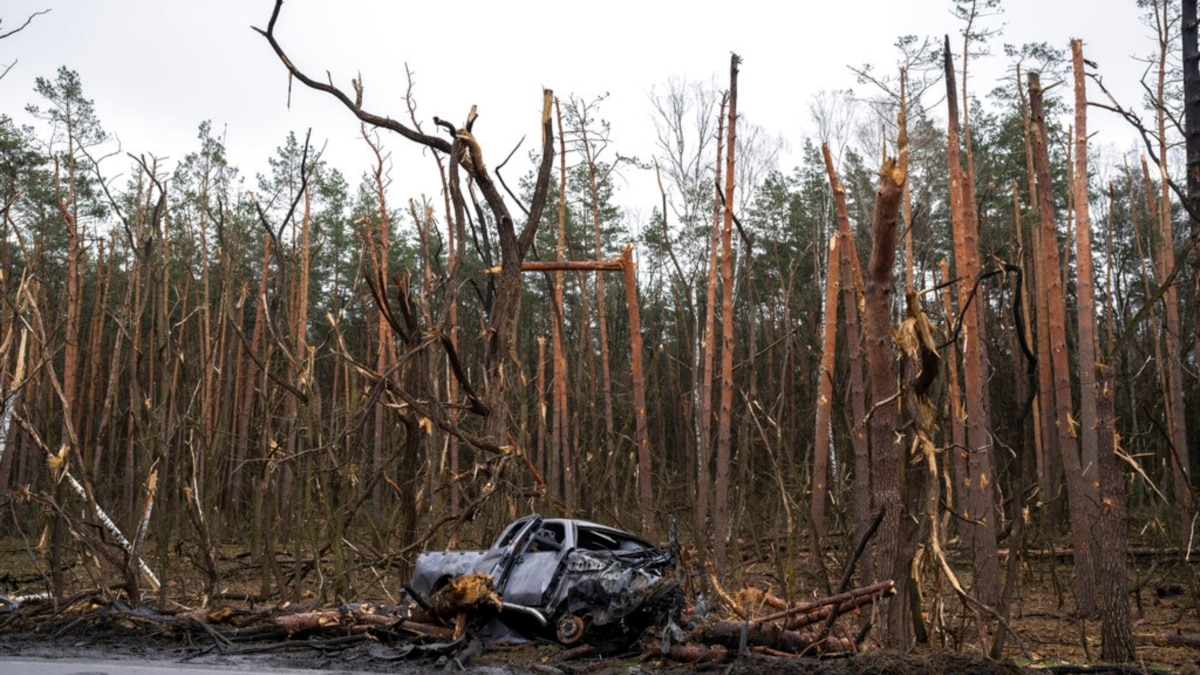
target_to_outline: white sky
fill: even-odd
[[[293,0],[285,3],[276,34],[298,67],[316,78],[328,71],[343,90],[360,71],[366,84],[365,107],[377,113],[407,120],[403,101],[405,63],[415,72],[418,113],[430,132],[434,114],[461,123],[473,103],[481,113],[475,129],[490,165],[499,161],[523,134],[529,136],[521,154],[537,145],[542,86],[587,98],[610,92],[601,110],[622,153],[648,158],[655,150],[649,93],[675,76],[727,86],[730,51],[742,55],[738,108],[745,118],[796,145],[813,130],[807,108],[817,90],[854,88],[866,94],[846,66],[870,63],[889,70],[900,56],[893,46],[898,35],[951,35],[953,49],[961,50],[961,23],[951,14],[951,0],[656,2],[437,1]],[[295,85],[288,110],[286,70],[251,25],[266,28],[273,0],[6,0],[0,8],[0,33],[17,27],[31,12],[51,8],[21,33],[0,41],[0,67],[18,61],[0,84],[0,111],[25,123],[24,106],[37,100],[33,90],[35,77],[53,78],[60,64],[77,71],[105,129],[120,138],[124,151],[178,159],[195,148],[198,123],[211,118],[217,133],[225,132],[230,159],[250,184],[291,129],[301,136],[311,126],[315,143],[329,142],[326,157],[353,185],[372,160],[351,114],[331,98]],[[985,25],[1005,29],[991,50],[1000,55],[1001,44],[1043,41],[1067,50],[1070,37],[1084,38],[1086,57],[1098,63],[1106,84],[1134,106],[1144,65],[1131,59],[1153,51],[1152,32],[1139,21],[1135,0],[1003,0],[1004,15],[985,19]],[[397,137],[383,137],[396,167],[393,200],[429,191],[432,166],[413,145]],[[1098,142],[1133,148],[1127,129],[1108,114],[1093,110],[1089,122]],[[998,58],[973,65],[972,89],[981,94],[992,88],[1008,64]],[[634,190],[654,179],[649,173],[628,176]],[[128,162],[114,160],[106,172],[124,172]],[[524,169],[507,172],[511,185]]]

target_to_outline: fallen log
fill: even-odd
[[[895,593],[894,583],[889,580],[817,600],[797,604],[785,610],[754,619],[759,622],[772,622],[799,614],[803,614],[813,612],[823,607],[843,604],[859,598],[889,597]]]
[[[1186,633],[1177,632],[1173,633],[1164,633],[1157,635],[1155,641],[1160,644],[1189,647],[1195,649],[1200,649],[1200,635]]]
[[[299,632],[317,630],[336,625],[341,623],[341,613],[335,610],[322,610],[283,615],[276,618],[276,623],[290,636]]]
[[[728,649],[689,645],[672,645],[666,650],[662,649],[661,643],[652,642],[647,644],[646,649],[640,660],[647,660],[655,658],[662,658],[680,663],[691,664],[721,663],[730,659],[735,654]]]
[[[746,645],[765,647],[773,650],[791,654],[812,653],[840,653],[846,651],[854,651],[853,642],[842,638],[830,638],[822,639],[816,633],[787,630],[775,624],[759,622],[723,621],[716,621],[699,626],[688,633],[687,641],[722,646],[728,649],[738,649],[741,643],[743,630],[746,630]]]
[[[887,597],[894,594],[894,589],[890,589],[882,593],[864,595],[833,605],[827,605],[813,611],[795,616],[784,622],[783,627],[789,630],[795,630],[819,622],[825,621],[830,617],[835,616],[835,610],[838,615],[843,615],[866,605],[871,605],[877,602],[883,597]]]

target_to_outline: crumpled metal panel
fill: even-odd
[[[491,574],[497,591],[510,608],[486,622],[485,640],[489,634],[511,638],[515,632],[531,637],[543,637],[561,621],[583,626],[584,639],[616,646],[636,638],[645,627],[662,622],[668,613],[679,610],[681,595],[676,574],[677,543],[668,550],[660,549],[627,532],[585,521],[565,519],[545,519],[535,514],[512,522],[488,551],[425,552],[418,557],[411,586],[421,594],[432,594],[442,580],[472,573]],[[542,615],[546,622],[529,622],[530,612]]]

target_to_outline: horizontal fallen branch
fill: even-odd
[[[766,647],[776,651],[792,654],[810,653],[815,654],[852,653],[856,650],[852,639],[831,637],[823,639],[816,633],[791,631],[771,623],[734,621],[716,621],[698,626],[687,634],[687,641],[736,649],[741,645],[743,633],[745,630],[745,643],[749,646]]]

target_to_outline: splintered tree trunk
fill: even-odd
[[[1060,274],[1055,219],[1040,79],[1038,73],[1032,71],[1028,76],[1033,131],[1034,161],[1038,185],[1039,209],[1041,224],[1041,242],[1044,278],[1040,291],[1045,294],[1048,307],[1047,320],[1043,327],[1049,334],[1051,353],[1051,381],[1041,385],[1041,391],[1056,391],[1054,417],[1058,444],[1066,477],[1072,534],[1075,550],[1074,558],[1077,611],[1082,616],[1092,616],[1096,607],[1094,566],[1088,515],[1087,495],[1071,420],[1071,389],[1066,337],[1065,300]]]
[[[1044,259],[1041,255],[1041,227],[1031,227],[1029,245],[1032,255],[1032,290],[1036,303],[1029,306],[1037,328],[1035,333],[1037,362],[1036,408],[1038,412],[1038,436],[1041,440],[1041,450],[1038,456],[1038,485],[1045,504],[1044,517],[1050,527],[1056,529],[1060,526],[1065,509],[1060,506],[1059,492],[1061,485],[1061,454],[1057,448],[1057,434],[1053,425],[1055,405],[1050,354],[1050,338],[1047,326],[1048,302],[1044,288],[1046,272],[1042,267]],[[1039,203],[1034,160],[1032,127],[1029,117],[1027,96],[1020,78],[1021,70],[1018,64],[1015,85],[1020,103],[1028,180],[1029,202],[1035,206]]]
[[[1090,239],[1090,218],[1088,191],[1086,89],[1082,41],[1074,39],[1071,43],[1073,62],[1075,101],[1073,195],[1076,216],[1075,237],[1077,267],[1078,333],[1079,369],[1084,383],[1081,387],[1080,412],[1080,435],[1081,457],[1085,472],[1085,485],[1095,484],[1095,476],[1089,474],[1096,466],[1097,459],[1096,436],[1096,412],[1095,389],[1087,384],[1087,374],[1095,372],[1096,356],[1094,296],[1094,278]]]
[[[817,414],[814,446],[811,513],[817,537],[825,537],[825,516],[831,423],[831,413],[836,350],[839,261],[838,237],[831,237],[827,269],[821,370],[819,377]]]
[[[1082,375],[1080,406],[1080,442],[1083,486],[1087,493],[1089,523],[1094,521],[1098,494],[1097,409],[1096,388],[1090,385],[1086,374],[1096,372],[1096,362],[1094,276],[1090,236],[1090,217],[1088,195],[1086,107],[1087,103],[1082,42],[1074,39],[1071,44],[1072,49],[1075,91],[1075,120],[1073,190],[1076,218],[1075,235],[1077,276],[1076,280],[1079,370]]]
[[[911,634],[908,590],[910,573],[906,561],[898,561],[900,523],[903,516],[901,494],[906,451],[897,441],[899,404],[891,326],[892,287],[897,246],[897,220],[905,175],[888,159],[881,169],[872,227],[873,243],[865,281],[865,340],[872,401],[869,431],[873,461],[872,483],[876,506],[886,509],[875,551],[876,571],[880,579],[895,581],[897,590],[886,611],[885,645],[892,648],[907,648]]]
[[[551,475],[551,485],[561,485],[563,504],[568,514],[574,511],[574,481],[568,430],[566,357],[563,333],[565,329],[563,293],[563,271],[553,272],[553,299],[552,316],[553,360],[552,446],[553,460],[559,469]],[[560,176],[557,209],[557,230],[556,261],[565,261],[566,233],[566,187],[567,178],[565,144],[562,133],[562,118],[557,99],[555,99],[555,109],[558,122],[560,145]]]
[[[905,289],[906,295],[914,291],[914,274],[912,220],[911,214],[912,210],[910,183],[906,180],[903,187],[902,218],[904,233],[905,257],[904,263],[905,269]],[[899,109],[897,121],[897,144],[899,169],[907,175],[909,167],[909,154],[907,124],[907,69],[902,67],[900,71],[900,94]]]
[[[714,562],[719,579],[724,577],[726,559],[726,546],[729,535],[729,493],[732,429],[734,328],[733,299],[732,238],[735,171],[737,96],[737,79],[740,56],[731,55],[725,177],[725,205],[722,238],[721,272],[722,288],[722,336],[721,381],[714,489]]]
[[[709,512],[709,498],[712,491],[710,468],[713,442],[712,433],[712,391],[715,348],[715,319],[717,276],[722,224],[721,185],[724,138],[724,115],[727,98],[723,98],[718,119],[716,175],[711,236],[709,251],[708,276],[706,287],[705,320],[701,341],[699,346],[698,403],[696,408],[697,450],[697,486],[696,517],[697,539],[701,542],[699,555],[702,561],[707,558],[707,539]]]
[[[968,475],[965,455],[962,450],[966,447],[966,436],[957,362],[957,355],[945,359],[947,366],[947,391],[949,406],[948,410],[950,431],[951,449],[949,453],[950,472],[953,480],[950,484],[954,487],[947,496],[947,502],[957,507],[961,512],[964,499],[957,486],[964,486]],[[955,315],[949,286],[944,286],[942,294],[943,311],[948,320]],[[944,258],[940,263],[942,282],[950,280],[949,264]]]
[[[863,378],[859,313],[862,281],[854,239],[851,233],[844,188],[838,179],[828,146],[822,143],[822,153],[834,196],[838,225],[837,233],[842,303],[846,316],[846,337],[850,376],[850,407],[852,418],[852,442],[854,450],[854,470],[855,520],[857,535],[861,538],[870,526],[872,518],[871,491],[871,457],[866,430],[865,387]],[[863,578],[873,578],[873,559],[867,556],[862,563]]]
[[[956,272],[964,280],[959,285],[959,304],[963,336],[962,357],[966,419],[966,463],[968,474],[965,486],[968,522],[976,570],[974,581],[979,600],[988,605],[996,604],[1000,596],[1000,574],[996,543],[990,418],[986,402],[987,392],[986,362],[984,354],[982,302],[977,299],[968,306],[968,300],[980,271],[973,190],[969,183],[975,177],[962,174],[959,148],[957,95],[948,35],[945,40],[944,61],[949,113],[948,136],[948,151]]]
[[[1021,284],[1020,299],[1021,305],[1024,309],[1021,313],[1021,325],[1017,327],[1026,336],[1032,337],[1031,315],[1034,311],[1031,299],[1031,276],[1028,272],[1029,267],[1025,257],[1027,249],[1022,225],[1019,190],[1017,182],[1014,178],[1012,184],[1013,210],[1016,237],[1021,255],[1017,262],[1022,272],[1024,283]],[[1041,419],[1041,409],[1038,404],[1037,387],[1039,376],[1036,370],[1031,377],[1024,378],[1025,385],[1032,388],[1033,403],[1030,407],[1033,423],[1029,433],[1035,452],[1035,480],[1040,481],[1044,467],[1044,452]],[[1027,390],[1020,400],[1025,401],[1031,392]],[[1042,492],[1044,500],[1047,493]],[[1107,314],[1111,320],[1111,311]],[[1039,362],[1035,367],[1041,367]]]
[[[1135,649],[1128,600],[1128,572],[1126,564],[1126,511],[1125,478],[1122,463],[1116,456],[1118,439],[1115,433],[1114,384],[1112,367],[1099,363],[1095,369],[1095,390],[1099,468],[1099,518],[1097,527],[1098,553],[1098,578],[1103,587],[1099,589],[1101,622],[1102,660],[1109,662],[1128,662],[1135,658]]]
[[[643,347],[636,279],[636,266],[633,260],[632,247],[627,245],[622,253],[622,268],[624,273],[631,339],[631,384],[633,392],[635,419],[635,438],[637,449],[639,496],[642,521],[642,533],[651,540],[655,537],[655,520],[653,516],[653,493],[652,472],[647,421],[643,361]]]

